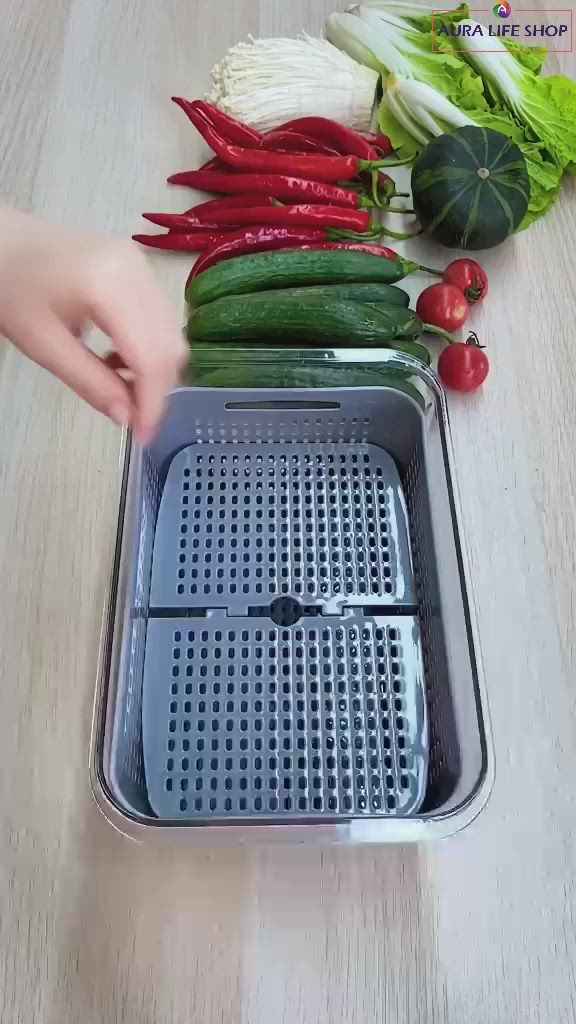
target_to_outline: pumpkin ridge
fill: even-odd
[[[473,199],[465,230],[463,234],[463,241],[464,243],[470,236],[476,224],[481,191],[481,184],[479,180],[478,182]]]
[[[433,231],[439,226],[456,203],[463,197],[470,187],[468,182],[467,184],[453,197],[447,202],[434,220],[430,224],[428,230]]]
[[[511,207],[509,205],[499,191],[489,180],[487,183],[495,196],[497,201],[501,206],[508,218],[511,232],[514,230],[514,219]]]
[[[492,157],[491,162],[491,167],[493,172],[501,158],[506,152],[509,146],[509,141],[507,137],[504,137],[504,140],[500,150],[496,155]]]
[[[458,135],[454,133],[454,137],[460,144],[477,167],[481,166],[480,162],[472,147],[468,143],[465,139]],[[484,133],[485,129],[481,128],[478,130]]]

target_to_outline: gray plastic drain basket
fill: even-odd
[[[187,618],[149,619],[143,683],[143,748],[148,798],[160,818],[270,816],[278,818],[410,813],[418,808],[424,794],[427,757],[427,734],[420,641],[405,508],[399,476],[391,456],[374,444],[270,440],[265,444],[194,444],[180,451],[170,462],[159,509],[152,564],[150,615],[170,615],[174,608],[209,616],[202,626]],[[388,607],[405,614],[397,618],[369,618],[366,606],[384,613]]]
[[[329,367],[330,388],[185,388],[173,393],[160,435],[146,453],[127,445],[119,531],[96,698],[91,761],[94,793],[106,816],[126,834],[288,838],[310,841],[388,842],[446,835],[466,825],[482,808],[492,783],[493,761],[458,528],[445,402],[435,376],[414,361],[389,352],[370,356],[339,352],[326,367],[327,353],[305,353],[321,377]],[[360,362],[370,369],[370,386],[345,386]],[[251,371],[258,383],[258,356]]]

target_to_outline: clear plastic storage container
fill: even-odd
[[[446,836],[466,826],[483,808],[493,780],[493,751],[458,516],[446,399],[433,371],[394,351],[283,349],[196,346],[185,387],[173,392],[159,435],[147,451],[126,439],[118,534],[102,640],[91,748],[91,777],[96,800],[110,822],[132,838],[197,841],[401,842]]]

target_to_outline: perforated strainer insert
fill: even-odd
[[[405,507],[398,472],[391,457],[382,448],[367,444],[227,444],[195,445],[181,451],[172,461],[164,489],[156,534],[150,606],[172,608],[226,608],[232,614],[245,614],[249,606],[269,605],[277,596],[288,595],[335,610],[342,605],[413,605],[415,601]]]
[[[164,818],[316,816],[407,814],[421,802],[427,766],[424,703],[418,629],[413,616],[368,619],[356,614],[335,623],[319,616],[288,628],[274,627],[268,619],[233,620],[217,614],[210,620],[155,619],[149,623],[144,682],[145,690],[143,740],[149,798],[155,813]]]

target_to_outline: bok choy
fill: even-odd
[[[474,125],[474,121],[465,114],[436,89],[422,82],[392,74],[387,76],[383,83],[383,96],[382,103],[415,141],[424,146],[433,138],[444,133],[452,128],[468,125]]]

